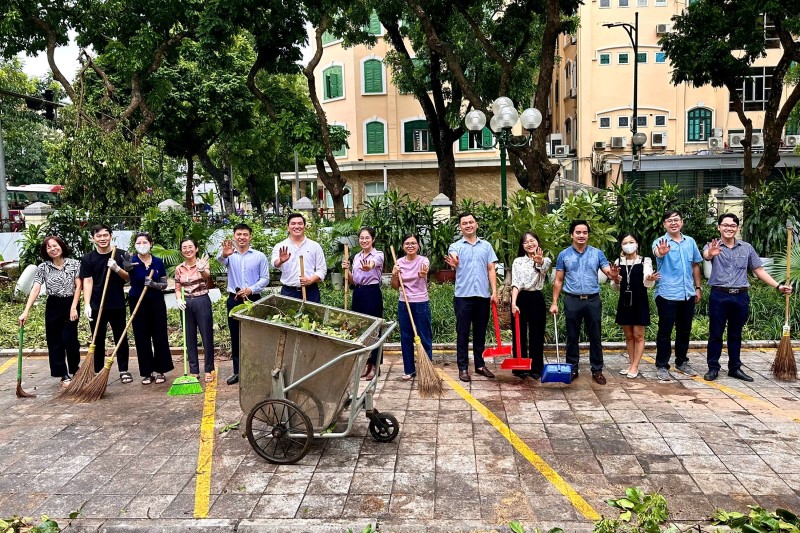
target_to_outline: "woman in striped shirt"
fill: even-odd
[[[80,361],[80,347],[78,339],[78,304],[82,285],[79,276],[80,262],[70,257],[71,253],[67,244],[59,236],[48,236],[44,240],[39,254],[45,261],[38,266],[32,289],[23,312],[18,318],[20,327],[26,322],[31,308],[38,296],[42,285],[46,285],[47,297],[45,312],[45,326],[51,376],[61,378],[61,386],[68,386],[71,381],[71,375],[77,371]]]
[[[199,367],[197,341],[197,331],[199,331],[204,349],[204,367],[206,383],[213,381],[214,359],[213,315],[211,301],[208,295],[208,287],[207,282],[210,277],[208,257],[197,259],[198,244],[194,239],[186,238],[181,241],[180,248],[185,261],[175,268],[175,286],[177,306],[185,313],[185,328],[184,332],[190,371],[194,376],[199,377]]]

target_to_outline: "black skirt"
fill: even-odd
[[[644,279],[643,263],[634,264],[630,269],[630,280],[628,280],[628,271],[624,265],[620,265],[620,273],[622,278],[620,286],[619,300],[617,308],[616,319],[616,323],[620,325],[631,326],[646,326],[650,325],[650,315],[649,302],[646,288],[643,283]],[[631,296],[629,297],[625,294],[630,290]]]

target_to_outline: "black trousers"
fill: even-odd
[[[60,297],[49,295],[46,300],[45,317],[45,326],[46,340],[48,348],[49,364],[52,377],[62,377],[68,374],[74,374],[78,369],[80,361],[80,347],[78,339],[78,320],[70,321],[70,313],[73,297]]]
[[[104,366],[105,350],[105,341],[109,324],[113,333],[113,337],[115,344],[119,342],[122,337],[125,333],[126,317],[126,310],[124,307],[116,309],[103,309],[100,319],[99,329],[96,341],[96,348],[94,354],[94,366],[95,372],[99,372]],[[116,357],[118,368],[120,372],[127,372],[129,363],[129,348],[127,338],[121,345],[117,353]],[[99,311],[92,308],[92,320],[89,322],[93,332],[96,324],[96,317]]]
[[[186,297],[186,327],[185,336],[190,373],[199,375],[199,365],[197,341],[197,331],[199,330],[204,349],[204,372],[209,373],[214,371],[214,356],[213,317],[212,304],[208,295],[194,297]]]
[[[162,297],[156,300],[144,300],[132,322],[132,326],[137,353],[137,358],[139,366],[139,372],[142,377],[150,376],[154,373],[165,373],[174,369],[169,344],[167,329],[167,312],[164,299]],[[130,301],[131,313],[136,306],[136,302]]]
[[[383,318],[383,301],[380,287],[380,283],[370,285],[356,286],[353,289],[351,311],[364,314],[380,318]],[[377,348],[371,352],[367,362],[374,365],[377,364],[378,358],[382,353],[382,348]]]
[[[656,343],[657,347],[656,358],[656,367],[670,369],[671,335],[674,326],[676,332],[675,347],[675,365],[679,366],[688,361],[688,350],[695,305],[695,297],[690,298],[684,301],[668,300],[658,295],[655,300],[657,306],[659,319]]]
[[[543,369],[543,353],[545,326],[547,317],[547,312],[544,297],[541,291],[519,291],[516,303],[519,308],[520,334],[519,341],[516,337],[515,319],[512,312],[512,321],[513,355],[516,356],[517,350],[517,342],[521,343],[521,356],[532,359],[530,372],[542,375]]]
[[[321,303],[321,296],[318,284],[315,283],[310,285],[306,286],[306,301],[316,303]],[[302,299],[302,289],[299,287],[283,286],[281,288],[280,295],[298,299]]]
[[[226,304],[228,312],[228,324],[230,333],[233,368],[233,374],[239,374],[240,350],[240,326],[239,321],[230,316],[230,310],[244,302],[235,298],[234,293],[228,293],[228,298]],[[260,294],[251,294],[247,299],[251,301],[256,301],[261,298]],[[204,345],[205,348],[205,339],[203,339]],[[188,322],[187,327],[188,330]]]
[[[468,349],[470,330],[472,328],[473,340],[473,354],[475,370],[485,366],[483,355],[485,348],[485,340],[490,308],[490,298],[474,297],[454,297],[454,307],[456,318],[457,341],[456,345],[457,351],[457,364],[460,371],[467,370],[469,366]]]
[[[585,299],[565,293],[564,306],[567,333],[566,356],[566,362],[573,365],[573,371],[578,370],[579,358],[579,336],[582,322],[590,342],[589,358],[592,372],[601,371],[604,365],[601,334],[601,327],[602,305],[599,295],[593,295]]]

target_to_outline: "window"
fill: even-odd
[[[655,126],[658,127],[665,127],[667,124],[667,115],[655,115],[654,120]]]
[[[637,7],[647,7],[648,5],[648,0],[637,0],[636,3]]]
[[[334,145],[333,149],[333,153],[334,157],[347,157],[347,148],[348,148],[346,144],[343,144],[337,148]],[[331,124],[329,128],[333,134],[335,129],[342,130],[346,130],[346,125],[340,124]]]
[[[475,133],[468,131],[463,134],[459,140],[459,151],[464,151],[484,149],[493,149],[494,138],[491,131],[488,127],[484,127],[480,134]]]
[[[327,100],[335,99],[344,97],[343,74],[343,66],[332,66],[323,70],[324,99]]]
[[[568,117],[565,120],[565,133],[566,135],[570,135],[572,131],[572,119]]]
[[[642,116],[643,115],[637,115],[637,127],[642,128],[644,128],[648,127],[648,118],[646,115]]]
[[[600,54],[599,55],[599,63],[604,66],[606,65],[610,65],[611,63],[610,53],[602,53]]]
[[[343,196],[344,208],[347,209],[352,209],[353,195],[351,191]],[[329,191],[325,190],[326,204],[326,209],[333,209],[333,199]],[[349,185],[346,189],[349,189]]]
[[[618,127],[621,128],[625,128],[629,127],[629,117],[627,116],[619,116],[618,119]]]
[[[600,4],[599,7],[602,8],[609,8],[610,6],[610,0],[600,0]]]
[[[335,36],[326,30],[321,37],[323,46],[329,44],[340,41],[341,39]]]
[[[383,182],[368,182],[364,184],[365,189],[364,194],[366,199],[376,198],[384,195]]]
[[[629,7],[629,0],[618,0],[618,6],[621,7]]]
[[[637,54],[637,62],[640,64],[647,63],[648,56],[647,52],[640,52],[638,53]]]
[[[769,49],[776,49],[781,47],[780,38],[778,34],[774,22],[765,14],[759,16],[759,23],[764,29],[765,47]]]
[[[368,59],[362,63],[363,77],[363,94],[384,94],[383,71],[383,63],[378,59]]]
[[[433,150],[433,144],[431,141],[427,120],[412,120],[404,123],[404,152],[427,152]]]
[[[383,154],[386,152],[385,143],[385,124],[379,121],[372,121],[367,123],[365,127],[366,141],[366,154]]]
[[[599,127],[602,128],[610,128],[610,117],[601,117],[599,120]]]
[[[629,53],[625,52],[621,53],[618,53],[618,64],[623,65],[629,64]]]
[[[712,110],[707,108],[696,108],[689,111],[687,115],[687,142],[705,142],[711,133]]]
[[[662,64],[666,62],[666,56],[665,52],[661,51],[662,52],[656,52],[655,55],[655,63],[660,64]]]
[[[665,7],[667,4],[667,0],[654,0],[654,6],[659,7]]]
[[[381,35],[381,24],[377,14],[373,11],[370,16],[369,23],[363,27],[364,31],[372,35]]]
[[[750,76],[742,80],[740,87],[736,89],[736,92],[742,100],[745,111],[758,111],[765,110],[766,104],[770,96],[772,79],[774,67],[751,67],[750,72]],[[730,99],[729,111],[734,111],[733,104],[733,98]]]

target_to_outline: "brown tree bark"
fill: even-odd
[[[187,171],[186,178],[185,201],[185,207],[190,216],[192,216],[194,212],[193,187],[194,163],[193,157],[187,157]]]

